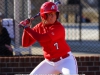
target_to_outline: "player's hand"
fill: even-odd
[[[8,50],[12,52],[13,51],[12,47],[6,44],[5,45],[8,49]]]
[[[25,27],[23,28],[28,27],[30,26],[30,19],[26,19],[26,20],[20,22],[19,25],[21,27]]]

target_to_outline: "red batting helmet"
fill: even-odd
[[[46,15],[44,14],[52,12],[57,12],[57,17],[58,19],[59,12],[58,8],[56,4],[52,2],[46,2],[43,4],[42,5],[40,9],[40,16],[44,18],[45,19],[46,19]]]

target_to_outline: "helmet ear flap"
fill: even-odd
[[[46,14],[42,14],[42,19],[43,17],[46,21],[47,18],[47,15]]]

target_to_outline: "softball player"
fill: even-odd
[[[37,25],[32,28],[29,27],[30,24],[26,25],[25,23],[24,25],[24,21],[20,22],[20,24],[23,24],[24,29],[22,37],[22,46],[24,47],[28,47],[33,44],[37,41],[39,42],[43,49],[44,56],[45,60],[44,60],[29,74],[32,75],[38,75],[43,74],[41,75],[55,74],[59,73],[67,75],[73,74],[77,74],[78,73],[77,68],[77,63],[75,58],[72,53],[71,54],[70,48],[66,42],[65,37],[65,30],[61,23],[56,20],[59,18],[59,11],[56,5],[52,2],[46,2],[41,6],[40,10],[41,22],[37,24]]]

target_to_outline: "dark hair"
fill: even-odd
[[[2,20],[0,20],[0,34],[2,34],[2,28],[3,30],[2,24]]]

